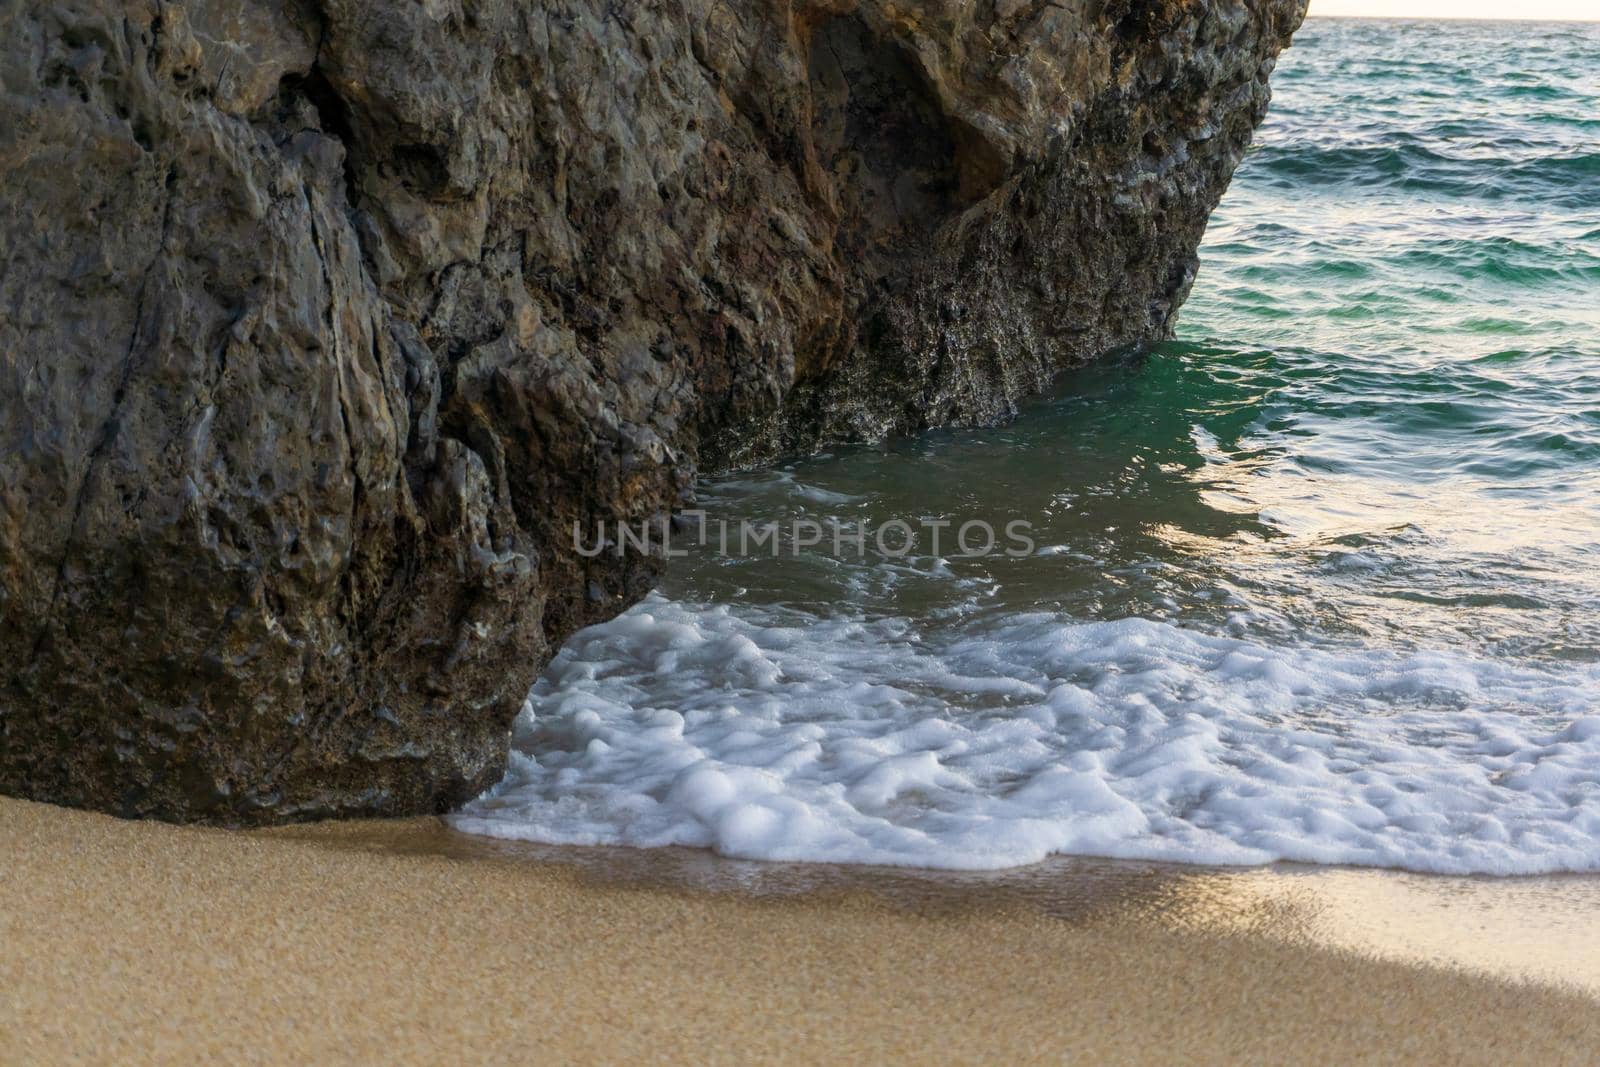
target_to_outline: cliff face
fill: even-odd
[[[848,439],[1001,418],[1060,368],[1168,332],[1193,277],[1201,230],[1266,107],[1268,71],[1304,12],[1305,0],[637,0],[0,1],[0,648],[0,790],[132,815],[240,823],[437,810],[474,795],[501,774],[508,725],[536,673],[575,628],[616,615],[650,588],[658,559],[575,552],[573,523],[663,521],[699,472]]]

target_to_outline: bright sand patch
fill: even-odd
[[[1285,874],[1116,867],[1052,890],[1026,879],[932,881],[918,875],[726,865],[685,853],[631,854],[607,868],[603,853],[586,854],[579,866],[470,843],[430,820],[237,834],[122,821],[0,799],[0,1062],[353,1059],[410,1062],[670,1059],[700,1062],[837,1058],[949,1060],[1248,1061],[1367,1059],[1472,1062],[1588,1062],[1600,1043],[1600,1000],[1590,993],[1351,952],[1350,945],[1403,957],[1431,955],[1502,973],[1564,974],[1586,983],[1582,950],[1563,956],[1561,924],[1593,929],[1594,915],[1547,915],[1524,882],[1384,880],[1361,872]],[[1439,951],[1456,903],[1461,943],[1501,944],[1494,952]],[[1553,890],[1582,910],[1596,901],[1588,879]],[[713,870],[699,892],[683,888],[684,870]],[[671,884],[648,884],[654,868]]]

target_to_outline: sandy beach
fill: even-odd
[[[521,849],[463,838],[432,819],[241,833],[133,823],[6,799],[0,801],[0,1058],[3,1063],[386,1060],[797,1062],[838,1058],[954,1060],[1232,1061],[1589,1062],[1600,1036],[1600,978],[1583,970],[1592,953],[1572,933],[1594,927],[1594,881],[1422,879],[1371,872],[1211,872],[1100,864],[991,877],[767,867],[683,852],[626,854]],[[1455,928],[1456,950],[1425,931]],[[1391,931],[1381,913],[1396,907],[1407,914]]]

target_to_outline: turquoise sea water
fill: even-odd
[[[1277,600],[1305,595],[1361,633],[1434,639],[1535,656],[1600,657],[1600,230],[1600,25],[1310,20],[1276,75],[1274,112],[1209,231],[1202,277],[1184,314],[1180,340],[1157,357],[1183,379],[1177,404],[1194,408],[1234,464],[1252,465],[1250,508],[1268,521],[1275,562],[1263,575]]]
[[[1600,869],[1600,26],[1310,20],[1276,72],[1274,110],[1211,226],[1177,341],[1068,377],[1012,425],[856,449],[704,486],[712,519],[878,524],[897,518],[948,520],[945,545],[900,558],[816,549],[778,559],[696,550],[646,605],[576,638],[533,692],[507,780],[457,821],[465,830],[550,841],[701,845],[747,857],[997,868],[1061,852],[1246,864],[1283,859],[1491,873]],[[966,558],[950,546],[951,532],[970,520],[1029,523],[1032,552]]]

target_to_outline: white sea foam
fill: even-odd
[[[1214,863],[1293,861],[1391,866],[1438,872],[1499,874],[1600,870],[1600,668],[1520,665],[1456,654],[1368,649],[1275,648],[1140,619],[1087,623],[1033,614],[944,634],[901,620],[822,619],[772,608],[689,606],[656,596],[618,619],[578,635],[538,684],[518,725],[507,779],[453,819],[462,831],[554,843],[703,846],[735,857],[984,869],[1026,864],[1056,853]]]

